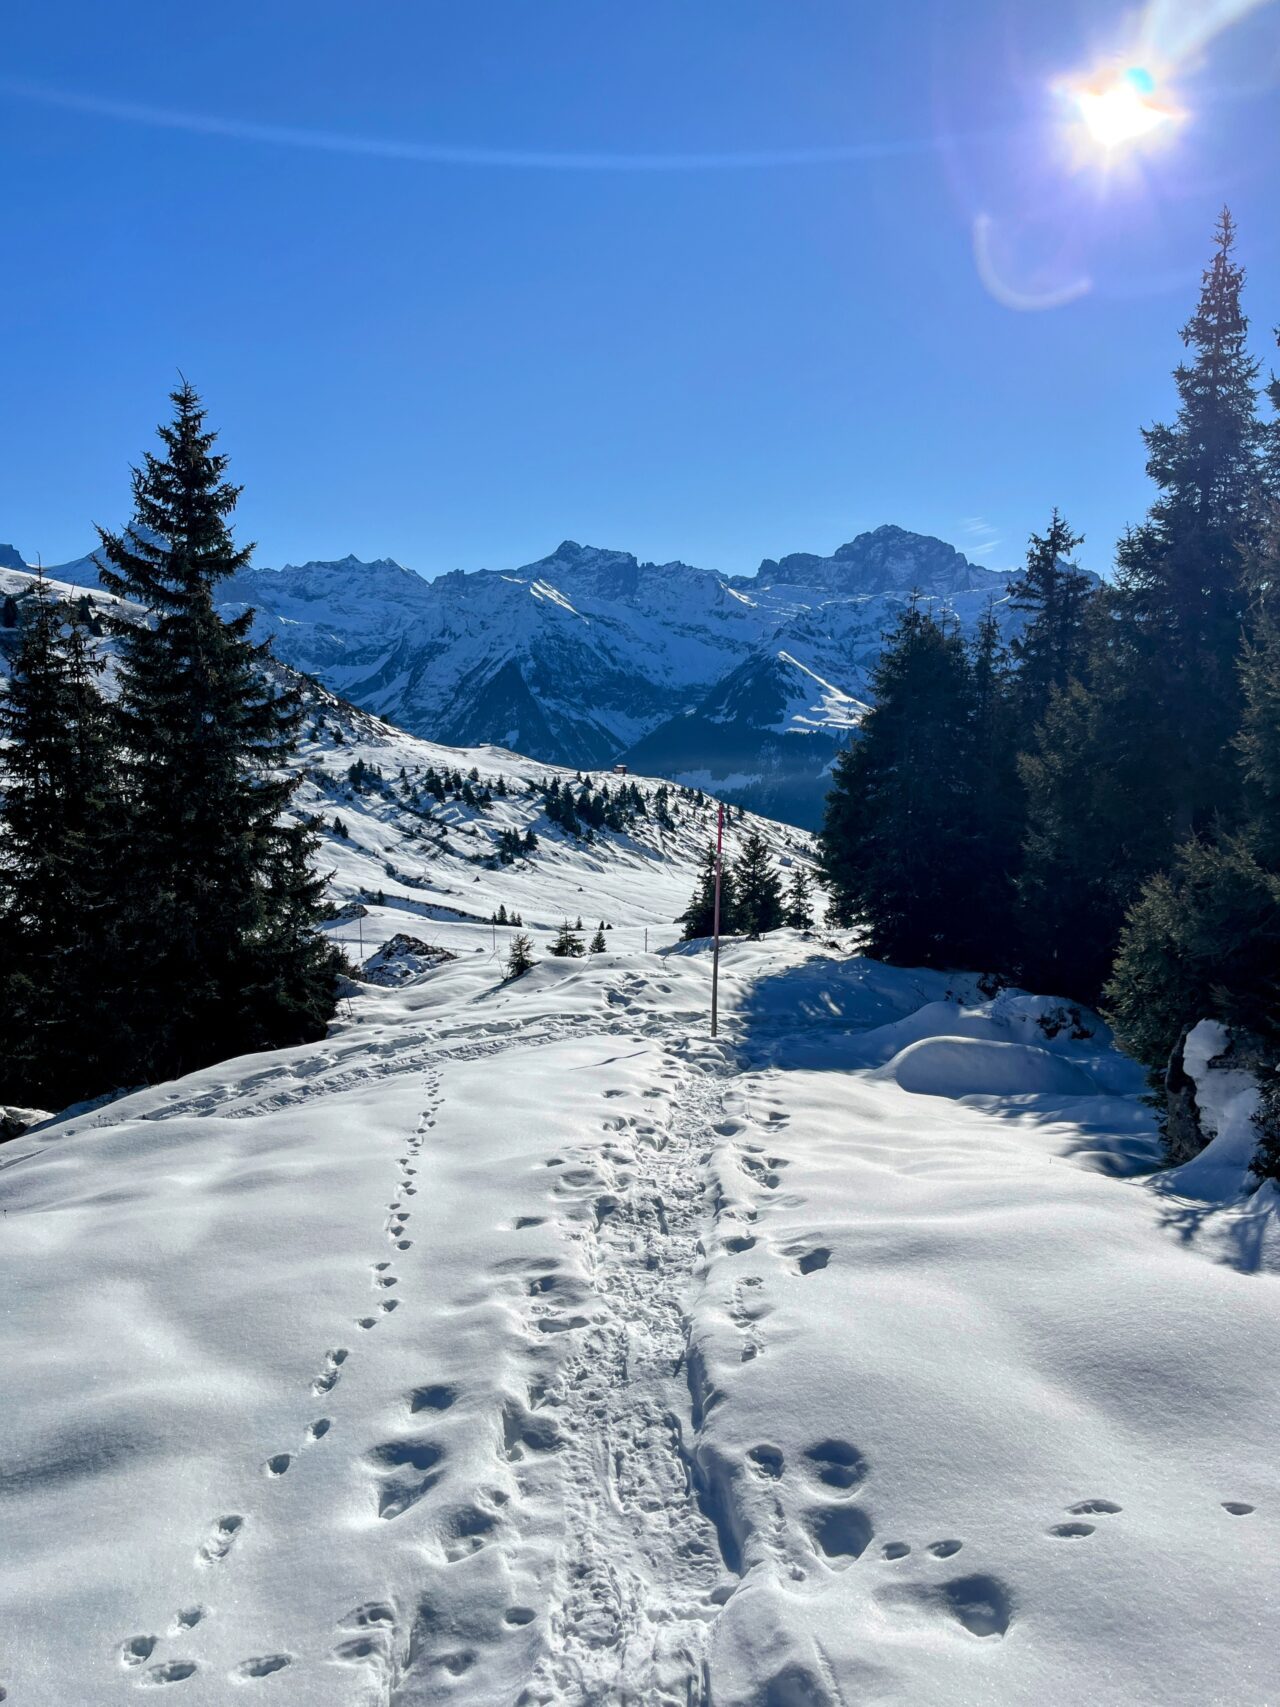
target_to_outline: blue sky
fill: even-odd
[[[1236,210],[1258,351],[1271,366],[1280,307],[1280,2],[1217,6],[1242,14],[1210,40],[1186,41],[1211,0],[1162,0],[1144,21],[1177,49],[1173,94],[1185,116],[1163,148],[1126,152],[1112,173],[1070,158],[1056,79],[1130,50],[1137,16],[1112,6],[1029,1],[650,0],[642,7],[554,0],[222,5],[219,9],[49,0],[10,11],[0,67],[0,166],[7,244],[0,280],[6,379],[0,435],[0,538],[54,563],[87,548],[91,522],[125,519],[128,467],[147,445],[178,367],[202,390],[245,491],[239,521],[263,563],[386,553],[424,572],[525,563],[567,536],[737,573],[789,550],[825,550],[884,520],[940,535],[995,566],[1013,561],[1056,503],[1088,537],[1081,559],[1106,572],[1116,535],[1148,502],[1138,427],[1171,411],[1170,376],[1219,205]]]

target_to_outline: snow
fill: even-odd
[[[0,1353],[6,1378],[0,1679],[8,1707],[113,1706],[161,1684],[190,1704],[259,1699],[300,1707],[850,1707],[867,1702],[964,1707],[1266,1707],[1280,1698],[1267,1595],[1280,1555],[1277,1268],[1243,1263],[1150,1174],[1158,1147],[1140,1076],[1092,1016],[1020,991],[986,996],[972,977],[886,967],[857,955],[847,937],[785,931],[724,947],[720,1039],[707,1036],[711,953],[675,939],[710,813],[678,801],[676,830],[574,843],[546,826],[522,783],[549,768],[491,748],[452,753],[332,708],[308,748],[304,809],[342,816],[351,839],[325,838],[340,939],[366,960],[400,934],[457,956],[433,966],[417,948],[405,983],[355,986],[325,1041],[230,1062],[64,1117],[0,1146]],[[397,784],[400,764],[503,772],[513,792],[485,814],[449,804],[445,837],[381,793],[347,796],[344,772],[360,756]],[[549,960],[547,934],[578,913],[613,924],[606,954]],[[507,933],[487,922],[497,903],[522,911],[540,964],[514,984],[502,982]],[[528,864],[495,868],[482,857],[498,828],[529,825],[544,845]],[[809,858],[807,837],[764,825],[778,855]],[[1221,1141],[1237,1101],[1210,1093]]]
[[[1260,1135],[1254,1121],[1260,1102],[1258,1086],[1253,1074],[1233,1064],[1230,1036],[1222,1023],[1204,1020],[1190,1030],[1184,1046],[1184,1068],[1193,1081],[1201,1126],[1209,1141],[1194,1159],[1164,1174],[1156,1184],[1168,1203],[1168,1212],[1188,1238],[1197,1237],[1221,1259],[1254,1271],[1280,1272],[1280,1195],[1274,1182],[1260,1183],[1250,1170]]]

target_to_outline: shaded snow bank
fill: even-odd
[[[1176,1218],[1186,1237],[1200,1237],[1224,1259],[1248,1270],[1266,1269],[1280,1274],[1280,1195],[1274,1181],[1260,1182],[1251,1169],[1261,1136],[1256,1121],[1261,1101],[1255,1073],[1239,1066],[1228,1029],[1217,1021],[1200,1021],[1186,1036],[1182,1066],[1193,1084],[1200,1125],[1209,1142],[1192,1160],[1161,1175],[1155,1183],[1159,1193],[1180,1203]]]

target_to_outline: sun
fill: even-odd
[[[1091,142],[1108,155],[1170,126],[1180,115],[1173,107],[1156,97],[1156,81],[1150,72],[1140,67],[1131,67],[1119,74],[1109,73],[1102,78],[1074,83],[1069,90],[1071,100]]]

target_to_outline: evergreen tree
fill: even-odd
[[[240,491],[224,479],[226,466],[195,391],[185,383],[173,393],[174,419],[159,429],[164,455],[149,454],[132,479],[136,522],[120,536],[101,529],[103,586],[149,609],[149,623],[114,622],[120,659],[119,717],[125,754],[126,831],[131,852],[122,921],[138,1000],[136,1075],[151,1078],[175,1074],[234,1052],[293,1044],[321,1036],[335,1005],[338,955],[316,932],[320,887],[307,868],[315,837],[306,828],[281,818],[297,783],[281,769],[296,747],[303,711],[298,691],[275,692],[266,678],[267,646],[249,643],[252,611],[225,622],[214,607],[216,585],[248,564],[251,548],[236,547],[228,523]]]
[[[802,931],[811,929],[815,923],[812,901],[812,880],[808,870],[800,865],[793,868],[786,896],[784,922],[788,927]]]
[[[1016,693],[1018,709],[1025,727],[1033,726],[1044,717],[1052,691],[1064,688],[1070,679],[1085,676],[1087,651],[1086,610],[1094,588],[1089,576],[1071,566],[1069,555],[1084,537],[1075,534],[1055,508],[1045,536],[1031,535],[1025,567],[1009,589],[1009,606],[1027,616],[1025,627],[1008,648],[1018,668]]]
[[[564,920],[555,940],[549,951],[552,956],[560,958],[583,956],[584,946],[581,939],[573,930],[567,920]]]
[[[711,843],[703,855],[694,892],[685,910],[676,921],[683,924],[683,940],[711,937],[714,931],[716,855],[715,845]],[[738,929],[735,879],[726,864],[722,869],[721,888],[720,927],[722,934],[732,934]]]
[[[12,594],[6,594],[0,604],[0,628],[9,629],[15,629],[18,625],[18,609],[16,600]]]
[[[1219,814],[1237,810],[1231,753],[1242,710],[1237,658],[1246,609],[1244,554],[1257,546],[1262,518],[1264,436],[1257,412],[1258,363],[1249,356],[1241,295],[1244,273],[1233,258],[1236,227],[1224,208],[1215,233],[1215,253],[1204,277],[1198,307],[1180,335],[1195,355],[1174,372],[1180,405],[1174,423],[1144,430],[1150,476],[1159,490],[1145,523],[1124,538],[1118,554],[1117,618],[1131,630],[1130,648],[1118,654],[1141,678],[1134,696],[1124,676],[1110,687],[1111,717],[1131,715],[1131,701],[1149,717],[1144,766],[1158,765],[1163,786],[1168,848],[1188,834],[1208,831]]]
[[[838,757],[820,840],[822,864],[831,895],[830,912],[837,923],[864,927],[868,953],[907,964],[958,964],[968,959],[966,833],[971,817],[973,678],[961,637],[912,602],[902,613],[877,662],[872,679],[874,703],[852,745]]]
[[[1008,972],[1018,958],[1014,887],[1020,865],[1025,816],[1024,799],[1017,768],[1019,693],[993,607],[989,605],[978,625],[969,653],[972,685],[970,732],[958,759],[967,763],[968,828],[961,857],[971,880],[966,915],[972,963]]]
[[[531,942],[527,935],[521,933],[511,939],[506,966],[506,974],[509,981],[518,978],[533,967],[536,963],[533,957]]]
[[[767,845],[758,831],[752,831],[746,839],[734,871],[734,881],[736,901],[736,929],[754,938],[780,927],[784,920],[781,879],[771,860]]]
[[[605,937],[603,924],[597,930],[591,940],[588,951],[593,954],[605,952],[608,946]]]
[[[126,1038],[119,1000],[112,883],[120,844],[116,770],[108,713],[96,687],[97,670],[77,614],[60,606],[40,575],[25,608],[22,632],[10,679],[0,695],[0,759],[5,780],[0,845],[0,1100],[56,1108],[114,1085]]]

